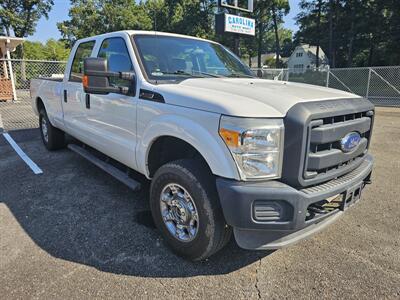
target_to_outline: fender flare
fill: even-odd
[[[137,166],[147,178],[150,178],[148,166],[148,159],[151,147],[158,138],[165,136],[171,136],[182,140],[186,142],[196,149],[203,157],[208,164],[213,174],[218,176],[240,180],[238,170],[229,150],[226,146],[223,141],[218,135],[214,135],[199,124],[188,118],[182,116],[169,114],[163,114],[153,120],[147,125],[137,146]]]
[[[53,117],[49,113],[48,109],[46,105],[46,101],[45,101],[39,96],[37,96],[34,102],[34,106],[33,108],[35,113],[36,113],[38,117],[40,112],[39,113],[38,107],[39,99],[43,104],[43,106],[46,112],[49,119],[50,124],[55,127],[55,122]]]
[[[47,112],[45,101],[43,101],[43,99],[39,96],[38,95],[35,99],[34,103],[34,107],[33,107],[35,114],[39,115],[38,104],[40,100],[42,102],[45,109]]]

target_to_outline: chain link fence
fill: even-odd
[[[318,70],[311,70],[301,73],[297,70],[281,69],[252,69],[261,78],[275,80],[299,82],[329,87],[351,92],[367,98],[378,106],[389,106],[400,107],[400,66],[392,66],[390,67],[352,68],[332,69],[326,68]],[[38,121],[32,110],[30,99],[30,80],[33,78],[48,77],[58,77],[63,76],[65,70],[66,62],[60,61],[14,60],[0,60],[0,127],[6,130],[11,130],[33,128],[38,128]]]
[[[377,106],[385,106],[400,107],[400,66],[389,66],[385,67],[342,68],[328,69],[330,68],[321,68],[318,70],[308,70],[304,72],[299,72],[298,70],[280,69],[253,69],[257,76],[261,78],[305,83],[338,89],[350,92],[367,98]]]
[[[34,78],[46,77],[63,76],[65,68],[66,62],[58,61],[21,60],[0,60],[0,126],[5,130],[12,130],[34,128],[38,128],[38,118],[34,114],[31,105],[30,90],[30,80]]]

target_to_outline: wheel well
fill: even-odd
[[[43,102],[41,98],[39,96],[36,100],[36,107],[38,112],[41,112],[39,111],[43,108],[45,110],[46,110]]]
[[[210,169],[205,159],[193,146],[186,142],[178,138],[170,136],[163,136],[158,138],[153,143],[149,152],[148,159],[147,163],[148,163],[149,176],[153,177],[156,171],[163,165],[169,162],[174,161],[179,159],[190,158],[198,159],[205,163],[206,166]]]

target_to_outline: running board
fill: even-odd
[[[95,156],[85,149],[75,144],[68,144],[68,148],[83,157],[91,162],[95,165],[115,178],[126,185],[131,189],[137,192],[141,187],[140,183],[130,177],[125,173],[117,168],[108,163],[101,160]]]

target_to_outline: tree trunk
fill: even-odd
[[[335,5],[333,18],[332,41],[332,60],[331,67],[334,68],[336,67],[336,57],[337,51],[336,52],[335,34],[335,29],[337,28],[338,24],[338,8],[340,4],[340,0],[336,0],[335,3]]]
[[[234,53],[239,57],[241,57],[240,48],[240,38],[239,34],[234,34]]]
[[[355,24],[356,12],[355,1],[351,1],[350,4],[351,13],[350,14],[351,23],[350,28],[350,32],[348,52],[347,59],[347,66],[350,67],[352,66],[353,54],[353,48],[355,36]]]
[[[330,67],[332,67],[333,57],[333,5],[334,1],[332,0],[330,0],[329,3],[329,51],[328,58],[329,56],[329,63]]]
[[[371,37],[370,42],[369,54],[368,61],[368,67],[371,67],[373,62],[374,46],[374,41],[373,37]]]
[[[258,27],[259,28],[258,33],[258,47],[257,51],[258,59],[258,68],[262,68],[261,56],[262,54],[262,43],[263,27],[261,22],[259,22]]]
[[[276,58],[275,67],[278,68],[279,68],[280,62],[280,46],[279,37],[278,26],[277,22],[276,9],[274,5],[272,7],[272,11],[273,23],[275,35],[275,44]]]
[[[318,5],[317,22],[316,30],[317,34],[317,39],[316,59],[316,67],[318,70],[319,66],[319,59],[320,41],[320,28],[321,14],[322,4],[322,0],[318,0]]]
[[[348,55],[347,66],[350,67],[352,66],[353,54],[353,46],[355,33],[354,32],[354,20],[353,18],[351,22],[350,33],[349,46],[348,51]],[[354,18],[354,14],[352,14],[353,16]]]

